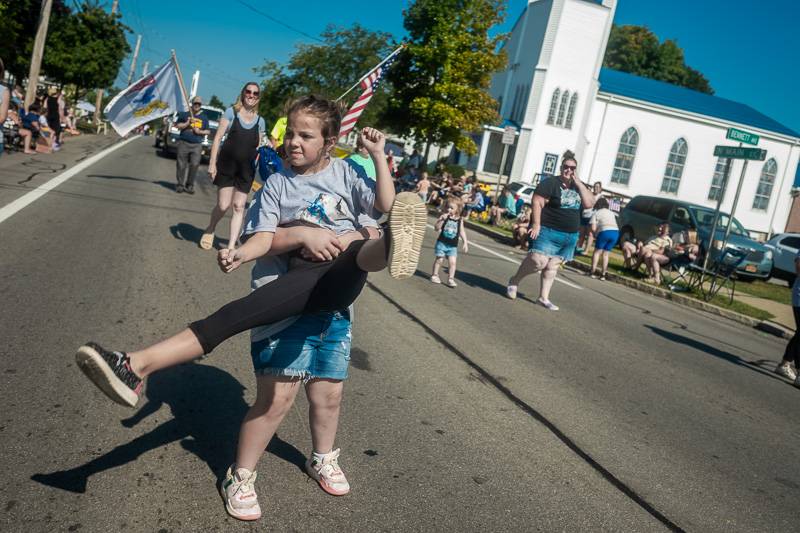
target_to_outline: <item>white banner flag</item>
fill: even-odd
[[[181,89],[176,68],[174,62],[170,60],[152,74],[144,77],[114,97],[104,110],[105,115],[119,135],[123,136],[138,126],[177,111],[188,111]]]

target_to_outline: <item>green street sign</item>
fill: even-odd
[[[758,135],[734,128],[728,128],[726,138],[736,141],[746,143],[746,144],[757,145],[759,141],[760,137]]]
[[[756,160],[761,161],[765,160],[767,151],[763,149],[755,148],[749,148],[732,146],[716,145],[714,151],[714,156],[726,158],[737,159]]]

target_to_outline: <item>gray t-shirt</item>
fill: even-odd
[[[334,158],[326,168],[315,174],[307,175],[298,175],[290,168],[271,175],[265,182],[248,211],[243,233],[274,232],[277,227],[299,222],[330,229],[337,235],[356,230],[359,222],[363,225],[363,215],[377,219],[381,215],[374,210],[376,183],[361,172],[339,158]]]
[[[241,127],[245,129],[252,129],[258,123],[259,138],[266,134],[266,128],[264,119],[257,115],[255,120],[251,122],[247,122],[234,112],[233,106],[226,109],[226,110],[223,116],[228,122],[226,133],[230,130],[235,116]]]

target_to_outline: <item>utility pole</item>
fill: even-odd
[[[149,61],[145,61],[143,66],[142,77],[143,77],[147,76],[149,68]]]
[[[39,20],[30,65],[28,79],[28,85],[24,102],[26,110],[35,99],[42,59],[47,33],[52,5],[52,0],[42,0]]]
[[[96,127],[99,124],[102,111],[101,108],[104,91],[102,88],[97,90],[95,109],[94,118],[94,123]],[[114,0],[112,5],[112,9],[111,14],[115,15],[118,11],[119,0]]]
[[[130,86],[134,75],[135,74],[136,64],[140,48],[142,36],[141,34],[137,36],[137,40],[132,60],[127,82],[127,86]]]

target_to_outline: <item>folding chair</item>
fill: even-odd
[[[727,285],[729,294],[730,303],[732,304],[735,292],[736,271],[746,258],[751,250],[747,249],[727,248],[714,258],[708,268],[704,269],[699,265],[693,263],[689,265],[689,288],[692,290],[696,289],[701,295],[705,301],[709,301],[719,292],[721,288]]]
[[[691,281],[690,277],[691,273],[690,267],[694,262],[687,254],[681,254],[671,258],[668,264],[662,267],[661,274],[662,284],[671,291],[679,292],[680,291],[688,291],[691,286]]]

